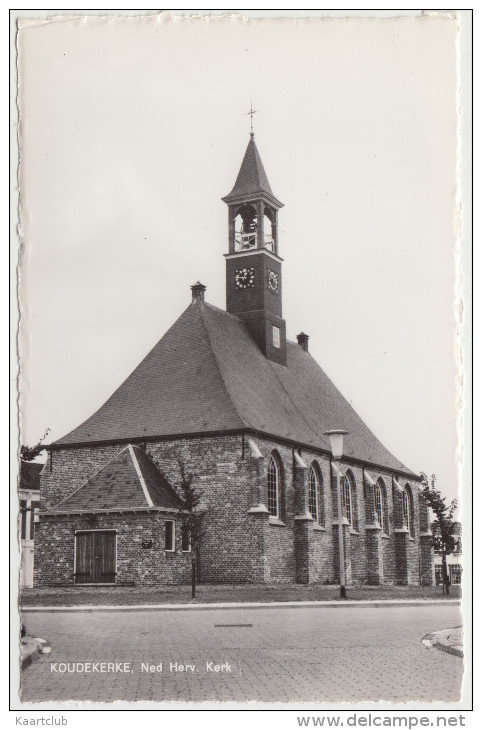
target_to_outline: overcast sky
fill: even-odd
[[[440,489],[451,497],[456,495],[455,226],[456,160],[455,21],[445,18],[285,20],[179,19],[169,22],[162,18],[95,18],[28,23],[20,31],[21,189],[22,388],[23,442],[33,444],[49,426],[53,441],[84,421],[107,399],[190,303],[190,285],[199,279],[207,286],[206,300],[224,309],[228,211],[220,199],[232,188],[249,138],[249,105],[254,104],[256,141],[274,194],[286,205],[279,214],[279,248],[283,263],[283,309],[289,340],[302,330],[310,335],[310,352],[388,449],[414,471],[436,472]]]

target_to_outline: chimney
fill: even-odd
[[[297,335],[297,339],[298,343],[302,348],[305,352],[308,352],[308,344],[309,336],[302,332],[301,333]]]
[[[192,302],[203,302],[205,298],[204,293],[205,295],[206,287],[198,281],[193,285],[191,286],[192,296]]]

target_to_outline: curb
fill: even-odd
[[[455,646],[446,644],[437,640],[433,640],[433,646],[447,653],[455,655],[462,658],[464,657],[463,648],[459,646]]]
[[[36,660],[40,654],[38,647],[36,647],[31,650],[21,655],[21,668],[22,670],[26,668],[32,664]]]
[[[92,612],[113,612],[162,611],[225,610],[256,609],[291,608],[383,608],[390,607],[399,608],[441,605],[460,606],[462,602],[458,599],[449,599],[444,601],[419,599],[409,600],[401,600],[373,601],[366,600],[358,601],[343,600],[335,601],[313,601],[254,603],[249,602],[237,603],[162,604],[144,604],[128,606],[122,605],[90,605],[68,606],[20,606],[20,613]]]
[[[461,626],[430,633],[423,637],[422,642],[424,645],[434,647],[447,653],[455,655],[462,658],[464,657],[462,636],[463,630],[462,626]]]
[[[21,641],[21,653],[20,664],[22,670],[29,666],[43,653],[50,653],[51,649],[49,642],[43,639],[35,638],[26,635]]]

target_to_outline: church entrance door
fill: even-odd
[[[75,564],[75,584],[106,584],[115,582],[116,572],[116,532],[112,530],[94,530],[90,531],[76,531],[75,551],[76,555]]]

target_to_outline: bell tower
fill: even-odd
[[[281,259],[278,253],[278,210],[284,205],[273,195],[252,132],[234,187],[228,195],[222,198],[228,207],[229,251],[226,255],[226,310],[245,322],[253,338],[265,356],[275,362],[286,365],[286,325],[282,317],[282,294]]]

